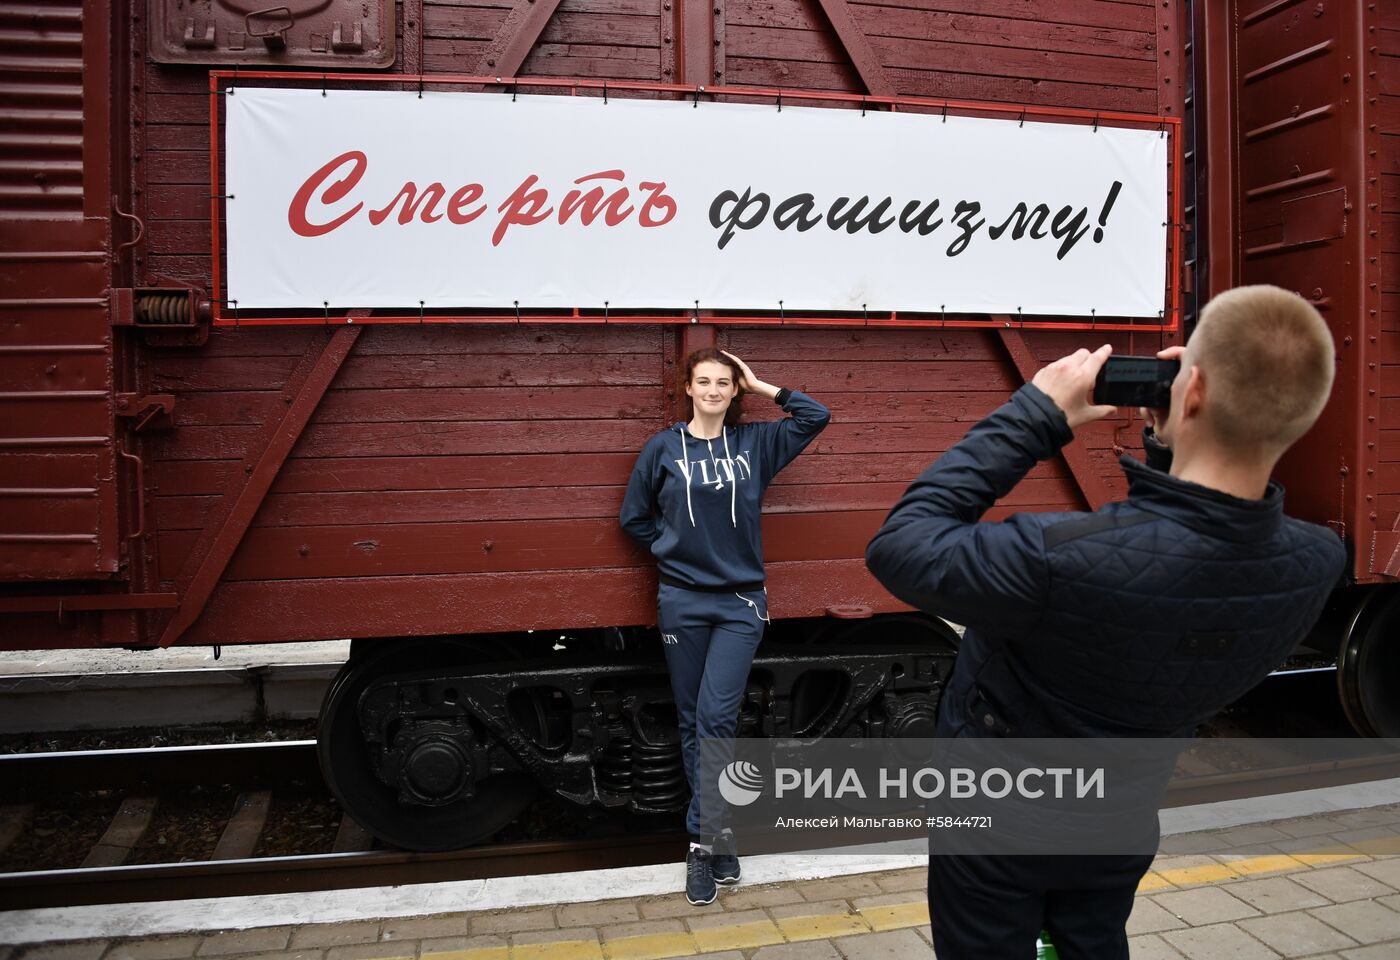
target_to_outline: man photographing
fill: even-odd
[[[1080,426],[1113,414],[1117,408],[1093,404],[1089,392],[1112,349],[1082,350],[1051,363],[919,476],[896,505],[866,551],[869,569],[897,598],[968,627],[939,708],[938,733],[944,737],[1191,737],[1195,727],[1258,683],[1288,655],[1315,621],[1344,568],[1345,552],[1335,533],[1283,515],[1283,490],[1269,478],[1282,453],[1311,427],[1327,401],[1334,374],[1333,340],[1321,316],[1302,298],[1273,286],[1229,290],[1209,302],[1186,348],[1165,349],[1158,358],[1181,360],[1168,409],[1151,412],[1147,437],[1149,466],[1124,456],[1129,496],[1091,513],[1017,514],[994,524],[978,520],[1040,461],[1054,457]],[[1126,922],[1152,854],[1103,856],[930,856],[928,897],[935,949],[941,959],[1031,957],[1039,930],[1048,929],[1063,960],[1128,958]]]

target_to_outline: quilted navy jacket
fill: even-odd
[[[979,523],[980,517],[1039,461],[1050,458],[1073,437],[1063,413],[1045,393],[1028,383],[924,472],[898,502],[866,551],[869,569],[898,599],[968,627],[939,714],[941,736],[1191,736],[1196,726],[1254,686],[1283,660],[1317,619],[1347,560],[1342,542],[1329,529],[1283,516],[1283,488],[1271,483],[1263,500],[1245,500],[1182,480],[1125,456],[1121,461],[1129,482],[1128,500],[1105,505],[1094,513],[1015,514],[1003,522]]]

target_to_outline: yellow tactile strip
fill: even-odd
[[[849,910],[842,901],[788,905],[727,915],[708,915],[703,922],[692,921],[689,932],[675,931],[609,937],[605,932],[601,939],[562,939],[443,952],[422,952],[420,960],[652,960],[758,948],[785,943],[824,939],[925,926],[930,921],[925,898],[912,893],[857,899]],[[1272,874],[1299,871],[1353,860],[1400,854],[1400,836],[1307,853],[1271,854],[1230,859],[1222,856],[1166,858],[1162,862],[1205,860],[1150,871],[1139,885],[1139,894]]]

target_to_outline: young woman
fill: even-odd
[[[686,824],[693,838],[687,860],[687,897],[693,905],[713,902],[717,883],[736,883],[741,872],[730,833],[713,836],[712,816],[703,811],[698,783],[700,739],[732,739],[753,656],[768,619],[760,525],[761,500],[768,483],[829,423],[829,410],[804,394],[760,381],[743,361],[728,352],[707,348],[692,353],[686,360],[685,391],[691,402],[691,418],[653,436],[643,447],[631,476],[619,519],[625,531],[657,557],[659,572],[658,620],[676,704],[684,765],[693,793]],[[739,423],[740,397],[746,392],[777,402],[791,416],[768,423]]]

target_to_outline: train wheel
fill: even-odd
[[[960,637],[945,621],[919,613],[897,613],[850,620],[834,620],[811,637],[811,642],[819,645],[844,648],[877,647],[889,650],[915,650],[946,658],[946,667],[939,666],[939,679],[946,681]],[[793,687],[790,720],[794,737],[808,737],[832,734],[831,725],[839,717],[850,694],[850,677],[843,671],[814,668],[798,678]],[[905,730],[900,736],[932,736],[936,718],[936,699],[920,695],[901,705],[902,714],[912,710],[913,714],[900,718],[893,726]],[[925,702],[915,705],[917,699]]]
[[[1374,590],[1367,595],[1347,624],[1338,659],[1337,679],[1342,705],[1351,724],[1363,735],[1391,738],[1400,737],[1400,595],[1388,590]]]
[[[345,664],[329,688],[321,710],[317,750],[324,779],[341,806],[360,824],[379,839],[407,850],[426,851],[460,849],[492,836],[529,806],[537,792],[533,779],[524,773],[498,774],[479,783],[472,797],[441,806],[404,805],[399,802],[397,791],[383,783],[375,773],[361,733],[358,712],[359,697],[370,684],[389,674],[490,661],[490,652],[469,640],[418,639],[380,643]]]

